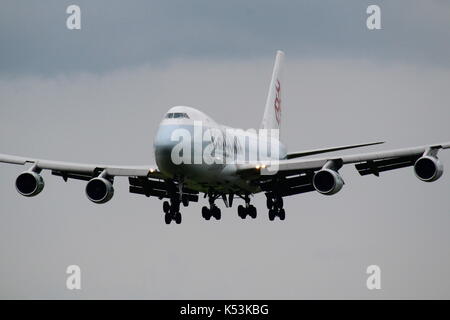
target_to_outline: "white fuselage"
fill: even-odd
[[[266,161],[284,159],[286,155],[286,149],[276,136],[264,134],[249,130],[247,131],[235,129],[219,124],[205,114],[193,108],[182,106],[178,106],[170,109],[160,124],[154,142],[155,159],[159,169],[164,174],[175,179],[181,179],[187,187],[202,192],[206,192],[210,189],[221,191],[231,192],[244,189],[250,192],[259,192],[258,188],[236,174],[238,166],[253,161]],[[177,157],[179,153],[177,148],[188,135],[192,139],[188,145],[188,149],[184,149],[181,153],[184,157],[182,163]],[[215,151],[213,161],[205,156],[212,147]],[[272,152],[261,152],[261,145],[267,146]],[[233,137],[227,134],[233,130]]]

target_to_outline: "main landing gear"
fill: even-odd
[[[165,214],[165,223],[170,224],[173,220],[177,224],[181,224],[182,218],[180,211],[180,206],[182,203],[185,208],[189,205],[189,200],[188,195],[183,193],[183,184],[182,180],[177,184],[178,192],[172,192],[170,199],[170,201],[164,201],[163,206],[163,210]]]
[[[245,201],[245,206],[239,205],[238,208],[238,214],[242,219],[246,219],[247,216],[249,216],[254,219],[257,217],[257,212],[256,207],[250,204],[250,199],[248,195],[244,195],[246,196],[243,198]]]
[[[266,194],[267,198],[267,207],[269,210],[268,214],[269,218],[270,221],[274,221],[275,217],[279,217],[281,221],[285,220],[285,211],[283,207],[283,199],[282,197],[268,194]]]
[[[173,198],[169,201],[164,201],[163,206],[163,210],[165,214],[165,224],[170,224],[173,220],[177,224],[181,224],[182,220],[182,217],[180,211],[180,202],[177,198]]]
[[[208,194],[209,202],[209,207],[206,206],[202,207],[202,216],[205,220],[209,221],[213,216],[216,220],[221,220],[221,211],[219,207],[213,202],[219,197],[212,194]]]

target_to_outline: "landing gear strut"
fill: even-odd
[[[250,204],[250,199],[248,194],[246,194],[243,198],[245,201],[245,206],[239,205],[238,208],[238,214],[242,219],[246,219],[247,216],[249,216],[254,219],[257,217],[257,212],[256,207]]]
[[[269,218],[270,221],[274,221],[275,217],[279,217],[281,221],[285,220],[285,211],[283,207],[283,198],[280,196],[268,194],[266,194],[267,198],[267,207],[269,210],[268,214]]]
[[[168,201],[164,201],[163,206],[163,210],[165,214],[164,220],[166,224],[170,224],[173,220],[177,224],[181,224],[182,218],[180,211],[180,205],[183,204],[186,208],[189,204],[189,200],[188,196],[183,193],[183,179],[179,179],[177,185],[176,183],[177,190],[173,187],[170,198],[170,202]]]
[[[221,211],[219,207],[214,203],[215,201],[219,196],[213,195],[211,192],[209,195],[208,193],[209,203],[209,207],[204,206],[203,208],[202,206],[202,215],[204,219],[209,221],[213,216],[216,220],[221,220]]]

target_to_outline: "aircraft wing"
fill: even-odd
[[[291,159],[309,156],[319,154],[332,152],[351,149],[369,146],[381,144],[385,143],[383,142],[373,142],[369,143],[359,144],[353,145],[349,145],[330,148],[318,149],[302,151],[298,152],[288,153],[286,157],[286,159]]]
[[[161,173],[155,165],[133,166],[76,163],[39,159],[0,154],[0,163],[5,163],[19,165],[29,165],[28,169],[20,175],[16,181],[16,188],[20,194],[29,197],[34,196],[41,192],[44,186],[43,180],[40,174],[42,170],[49,170],[53,175],[62,177],[66,181],[70,179],[89,181],[86,187],[86,193],[89,199],[96,203],[104,203],[110,200],[114,192],[113,187],[113,183],[114,177],[128,177],[129,183],[129,193],[158,197],[159,199],[168,198],[179,191],[179,186],[173,181]],[[194,202],[198,202],[198,192],[183,186],[182,191],[187,200]],[[98,183],[93,183],[95,179]]]
[[[375,176],[379,176],[380,172],[388,171],[415,165],[416,161],[423,156],[427,156],[437,160],[437,152],[441,149],[446,149],[450,148],[450,142],[428,145],[424,146],[384,151],[341,156],[320,157],[304,159],[296,159],[280,160],[273,163],[258,163],[246,164],[238,166],[238,172],[242,177],[252,181],[260,186],[263,191],[270,192],[278,192],[281,196],[285,196],[317,190],[315,189],[313,181],[315,173],[323,169],[328,169],[337,172],[343,165],[350,164],[354,164],[360,175],[374,174]]]
[[[4,163],[20,165],[28,165],[33,166],[38,170],[51,170],[53,174],[65,176],[66,174],[69,178],[73,178],[76,176],[94,176],[105,171],[106,175],[113,177],[116,176],[126,176],[149,177],[162,178],[161,173],[156,168],[156,166],[121,166],[97,164],[87,164],[66,162],[31,158],[2,154],[0,154],[0,163]]]

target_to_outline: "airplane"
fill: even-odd
[[[158,127],[153,147],[157,165],[125,166],[63,162],[0,154],[0,162],[28,166],[16,179],[15,186],[20,195],[33,198],[44,190],[43,170],[49,170],[54,175],[62,178],[66,182],[70,179],[87,181],[85,192],[88,199],[98,205],[112,200],[114,193],[113,185],[115,177],[128,177],[130,193],[163,199],[164,222],[169,225],[173,220],[177,225],[182,222],[180,207],[198,201],[201,193],[208,199],[209,206],[203,206],[201,212],[204,220],[221,220],[221,210],[215,203],[217,199],[222,199],[226,207],[232,207],[234,198],[240,198],[245,202],[237,207],[239,218],[257,218],[257,210],[251,203],[251,197],[259,193],[265,193],[269,221],[276,219],[285,220],[284,197],[315,191],[325,195],[334,195],[342,189],[344,181],[339,172],[344,165],[353,164],[361,176],[374,175],[378,177],[383,172],[412,166],[418,179],[427,182],[435,181],[443,175],[443,166],[437,155],[440,150],[450,148],[450,142],[385,151],[336,156],[317,155],[332,152],[375,145],[384,142],[375,142],[288,153],[286,148],[279,138],[282,111],[283,73],[284,52],[277,52],[260,130],[273,131],[278,134],[259,135],[254,132],[235,131],[233,140],[224,133],[231,128],[218,123],[201,111],[187,106],[176,106],[168,110]],[[194,142],[180,147],[180,137],[186,134],[195,136],[199,126],[201,140],[200,144]],[[203,156],[209,144],[213,161],[206,162]],[[270,145],[271,154],[258,152],[264,144]],[[241,157],[238,162],[237,155],[254,154],[253,158]],[[210,136],[204,136],[208,130]]]

